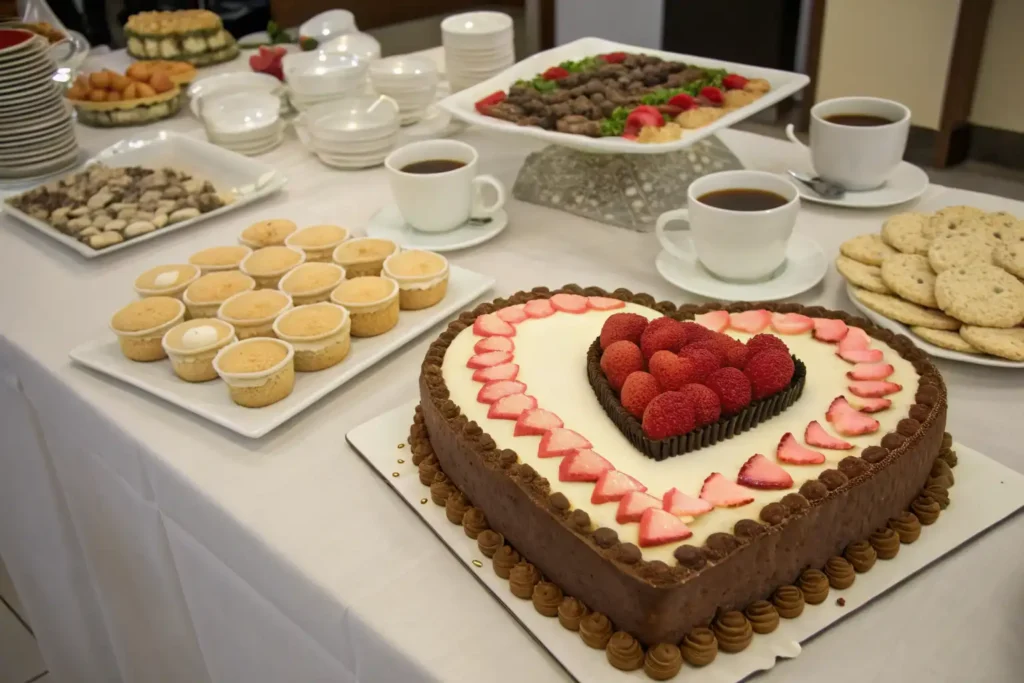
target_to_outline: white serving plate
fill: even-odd
[[[777,660],[798,657],[806,641],[845,618],[1014,513],[1024,505],[1024,476],[961,444],[953,444],[960,461],[955,471],[956,483],[951,490],[951,503],[934,526],[925,527],[918,541],[911,545],[901,545],[898,557],[890,562],[880,561],[866,574],[858,574],[854,585],[844,590],[831,589],[827,600],[819,605],[808,605],[799,619],[782,619],[776,631],[767,635],[755,635],[750,647],[737,654],[721,655],[710,665],[699,669],[686,664],[673,681],[692,683],[735,683],[759,671],[773,668]],[[605,651],[586,647],[578,635],[561,627],[557,619],[540,616],[530,600],[521,600],[510,593],[508,581],[495,576],[491,564],[461,527],[448,521],[444,508],[432,503],[406,448],[400,449],[395,446],[406,443],[417,402],[413,400],[351,430],[345,438],[476,579],[577,682],[618,683],[625,681],[651,681],[642,670],[626,673],[610,667]],[[836,604],[839,597],[844,598],[844,607]],[[863,619],[879,618],[866,613]]]
[[[284,187],[288,179],[270,165],[200,140],[168,131],[160,131],[139,137],[124,139],[99,153],[86,163],[103,162],[112,167],[141,166],[151,168],[170,167],[188,172],[198,177],[212,182],[219,192],[235,191],[236,198],[233,203],[199,216],[100,250],[95,250],[43,222],[24,213],[5,203],[1,206],[5,212],[49,237],[68,246],[87,258],[95,258],[127,248],[191,226],[268,196]]]
[[[588,152],[622,154],[656,154],[681,150],[718,131],[733,125],[803,89],[809,82],[809,77],[802,74],[638,47],[590,36],[534,55],[514,65],[500,74],[452,95],[439,104],[460,119],[495,131],[527,136]],[[522,126],[480,114],[474,109],[474,103],[499,90],[507,91],[518,79],[530,79],[561,62],[616,51],[643,53],[706,68],[724,68],[749,78],[764,78],[771,83],[771,91],[751,104],[728,114],[705,127],[685,132],[680,140],[655,144],[641,144],[618,137],[594,138],[545,130],[538,127]]]
[[[895,333],[904,335],[911,339],[913,343],[931,356],[972,364],[993,367],[1017,369],[1024,369],[1024,362],[1016,362],[985,354],[969,354],[942,348],[934,345],[924,340],[913,333],[907,325],[890,319],[864,306],[855,296],[849,284],[845,287],[847,296],[853,305],[870,320],[876,324]]]
[[[230,400],[227,386],[219,380],[197,384],[182,381],[173,374],[169,360],[147,363],[132,362],[123,356],[112,333],[104,339],[85,343],[70,351],[70,358],[80,364],[131,385],[246,437],[260,438],[312,405],[331,392],[439,323],[447,320],[470,304],[494,284],[493,278],[451,265],[448,290],[445,298],[433,307],[417,311],[402,311],[397,326],[383,335],[369,338],[353,338],[349,355],[338,365],[322,371],[310,373],[297,373],[293,393],[281,401],[265,408],[253,409],[238,406]]]

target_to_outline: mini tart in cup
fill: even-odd
[[[203,382],[216,379],[217,375],[213,365],[213,359],[221,348],[237,341],[233,326],[229,323],[211,318],[200,318],[178,324],[166,332],[162,340],[162,346],[171,362],[174,373],[183,380],[190,382]]]
[[[230,397],[235,403],[244,407],[257,408],[267,406],[286,398],[293,390],[295,377],[294,350],[290,343],[272,338],[259,338],[235,342],[221,349],[213,360],[215,370],[228,386]]]
[[[273,324],[277,317],[292,307],[291,296],[277,290],[255,290],[234,295],[225,301],[218,309],[217,318],[233,325],[238,339],[243,340],[255,337],[274,337]]]
[[[165,333],[183,320],[186,311],[184,303],[177,298],[156,296],[132,302],[115,313],[110,320],[110,328],[117,335],[122,352],[129,360],[144,362],[162,360],[166,355],[161,342]]]
[[[383,275],[398,282],[400,306],[402,310],[417,310],[430,307],[441,301],[447,293],[449,274],[448,262],[443,256],[429,251],[410,250],[394,254],[386,259],[383,265]]]
[[[252,248],[242,245],[233,245],[231,246],[223,246],[211,247],[192,254],[189,258],[189,263],[198,266],[204,274],[212,272],[231,270],[237,270],[242,260],[252,252]]]
[[[296,223],[286,219],[270,219],[257,222],[244,229],[239,237],[240,243],[253,249],[259,249],[267,246],[284,245],[287,237],[297,229]]]
[[[211,318],[216,316],[221,304],[229,298],[239,293],[254,290],[256,286],[255,279],[236,270],[206,273],[192,283],[183,293],[183,300],[192,318]]]
[[[258,289],[272,289],[277,287],[280,280],[286,273],[304,262],[306,258],[305,253],[299,249],[283,246],[268,246],[256,250],[244,259],[240,265],[240,271],[254,278]]]
[[[333,262],[345,268],[348,278],[367,276],[380,276],[385,259],[393,254],[398,253],[400,249],[399,245],[390,240],[378,238],[363,237],[345,241],[334,249],[332,256]]]
[[[154,267],[146,271],[135,279],[134,288],[139,297],[166,296],[180,299],[186,288],[200,276],[200,270],[198,266],[190,264],[174,264]]]
[[[296,306],[329,301],[330,293],[337,285],[345,279],[345,269],[333,263],[307,262],[288,272],[279,282],[278,289],[290,295]]]
[[[285,245],[305,251],[307,261],[330,262],[334,249],[349,238],[350,232],[345,228],[333,225],[316,225],[301,229],[290,234],[285,240]]]
[[[370,337],[382,334],[390,330],[399,322],[399,291],[397,283],[390,279],[377,276],[366,276],[344,280],[330,295],[331,301],[347,309],[351,319],[351,335],[357,337]]]
[[[338,364],[349,354],[351,340],[350,335],[351,323],[348,311],[344,308],[332,303],[315,303],[294,308],[279,316],[274,323],[274,331],[277,337],[292,344],[295,353],[294,360],[295,370],[302,372],[310,372],[322,370]]]

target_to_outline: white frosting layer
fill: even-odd
[[[595,397],[586,374],[587,351],[610,314],[633,311],[649,318],[661,317],[659,312],[629,303],[625,309],[589,312],[579,315],[560,312],[544,319],[529,319],[516,326],[514,362],[521,367],[517,379],[527,385],[527,394],[536,397],[539,407],[555,412],[567,426],[591,440],[594,450],[648,487],[648,493],[659,498],[673,486],[692,496],[698,496],[705,478],[715,471],[734,481],[742,464],[757,452],[775,461],[776,447],[785,432],[792,432],[801,444],[806,426],[814,419],[835,435],[824,415],[835,396],[852,396],[846,389],[849,382],[845,374],[853,366],[835,355],[836,345],[815,341],[810,333],[799,335],[779,335],[807,368],[807,382],[801,398],[789,409],[752,430],[713,446],[658,462],[639,453],[609,419]],[[537,458],[540,436],[513,436],[514,421],[487,418],[488,406],[475,400],[482,383],[472,381],[473,370],[466,367],[467,360],[474,355],[473,346],[480,340],[468,326],[452,342],[443,362],[443,375],[452,398],[469,420],[475,421],[494,438],[499,449],[508,448],[550,481],[552,490],[564,493],[574,507],[587,511],[595,525],[616,529],[621,540],[638,543],[638,523],[620,525],[615,519],[618,503],[591,504],[592,482],[559,482],[558,469],[561,458]],[[783,491],[749,490],[755,502],[734,509],[719,508],[688,523],[694,536],[683,543],[699,545],[713,532],[729,532],[740,519],[758,519],[761,507],[799,489],[800,485],[849,455],[858,455],[866,446],[875,445],[907,414],[915,394],[918,376],[912,365],[887,346],[874,339],[871,346],[884,350],[884,361],[893,365],[896,372],[887,380],[903,385],[903,390],[887,397],[893,401],[890,409],[871,415],[882,424],[874,435],[844,438],[856,447],[848,452],[817,449],[826,456],[825,464],[814,466],[781,465],[794,479],[794,487]],[[672,554],[679,543],[641,549],[644,557],[675,564]],[[729,330],[730,335],[746,341],[751,335]]]
[[[188,350],[197,349],[209,346],[215,343],[218,339],[218,332],[213,326],[207,325],[200,325],[189,329],[184,332],[182,336],[181,343],[182,348]]]

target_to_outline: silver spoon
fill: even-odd
[[[809,187],[812,191],[826,199],[837,200],[842,198],[845,194],[845,189],[841,186],[816,176],[810,176],[790,170],[788,170],[789,175]]]

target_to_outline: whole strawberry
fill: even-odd
[[[644,369],[643,355],[637,345],[629,341],[618,341],[611,344],[604,352],[601,358],[600,366],[613,389],[617,391],[621,389],[627,377],[632,373]]]
[[[752,389],[752,395],[755,400],[777,393],[786,387],[792,379],[796,367],[789,352],[776,349],[767,349],[759,352],[751,356],[746,365],[743,372],[750,381]]]
[[[608,317],[602,327],[600,338],[600,345],[602,350],[607,349],[609,345],[617,341],[631,341],[639,347],[642,335],[648,325],[648,319],[635,313],[617,313]]]
[[[685,395],[679,392],[670,391],[661,394],[654,398],[648,405],[643,414],[642,427],[647,437],[653,440],[658,440],[680,435],[690,432],[696,427],[694,408]]]

